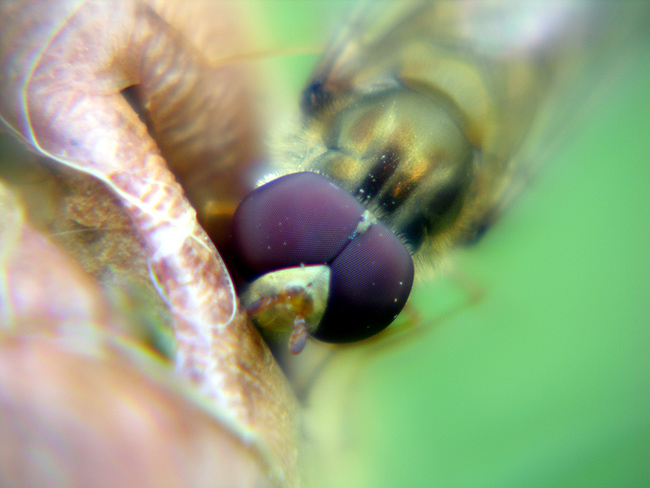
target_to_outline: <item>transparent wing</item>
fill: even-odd
[[[599,72],[603,84],[616,69],[611,64],[624,43],[641,34],[648,9],[641,6],[591,2],[435,2],[371,2],[362,4],[335,36],[307,85],[302,97],[303,125],[287,159],[292,169],[323,172],[355,194],[364,186],[360,175],[377,171],[377,154],[387,159],[386,145],[399,138],[399,165],[411,172],[397,183],[386,182],[383,203],[372,208],[392,224],[393,230],[409,239],[414,222],[422,228],[412,247],[422,256],[441,255],[448,245],[474,240],[490,225],[539,165],[548,158],[556,142],[566,136],[599,84],[591,82],[589,90],[582,88],[580,81]],[[383,126],[372,125],[373,137],[383,139],[374,153],[361,136],[342,141],[341,133],[368,124],[368,115],[358,116],[351,108],[365,104],[388,105],[400,102],[404,120],[422,120],[410,133],[385,126],[399,124],[393,115],[384,117]],[[384,203],[408,182],[417,180],[419,187],[393,217]],[[461,208],[448,218],[453,224],[431,225],[433,204]],[[393,90],[414,92],[437,105],[434,111],[427,101],[410,103],[378,95]],[[468,149],[458,148],[443,131],[447,125],[457,125],[469,144]],[[451,153],[453,161],[434,171],[432,159],[440,153]],[[429,160],[417,166],[418,151],[426,153]],[[463,194],[462,206],[456,203],[460,186]],[[343,146],[344,162],[331,162],[339,157]],[[348,124],[340,121],[352,113]],[[449,173],[456,175],[442,184]],[[355,174],[349,167],[360,168]]]

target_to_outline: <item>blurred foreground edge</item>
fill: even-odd
[[[181,184],[198,171],[208,183],[221,177],[219,170],[204,170],[216,160],[223,161],[224,171],[251,156],[240,148],[252,146],[243,70],[219,64],[218,59],[236,56],[237,37],[232,33],[239,21],[231,3],[198,2],[184,8],[179,2],[101,1],[0,1],[0,116],[6,129],[39,156],[4,152],[0,187],[3,221],[0,230],[0,486],[298,486],[297,403],[283,375],[260,336],[239,310],[232,283],[216,250],[198,222]],[[142,337],[139,320],[115,304],[114,296],[130,296],[132,283],[153,310],[135,310],[161,319],[161,327],[169,326],[176,340],[171,365],[151,350]],[[120,92],[134,85],[150,118],[145,125]],[[28,163],[41,158],[48,163],[36,184],[26,184]],[[203,106],[219,125],[188,122],[194,108]],[[18,180],[7,178],[6,167],[24,164]],[[195,20],[219,23],[183,33]],[[54,242],[47,234],[81,237]]]

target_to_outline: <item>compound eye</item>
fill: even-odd
[[[235,261],[242,276],[249,281],[265,273],[293,266],[329,263],[348,243],[359,222],[364,209],[350,194],[325,177],[318,174],[305,172],[292,174],[274,180],[254,190],[240,205],[234,215],[232,230],[232,239]]]
[[[414,277],[414,266],[410,255],[403,243],[383,223],[374,223],[368,230],[354,238],[348,246],[331,263],[331,283],[329,300],[327,308],[318,328],[311,336],[323,341],[340,343],[359,341],[370,337],[380,332],[393,322],[404,306],[410,294]]]
[[[327,303],[319,321],[304,315],[285,325],[287,333],[300,320],[310,324],[309,333],[315,338],[328,342],[351,342],[361,340],[380,332],[392,322],[406,303],[412,286],[414,271],[410,254],[401,241],[382,223],[369,220],[362,205],[347,192],[327,178],[315,173],[296,173],[273,180],[253,191],[240,205],[235,213],[232,230],[233,257],[240,273],[249,282],[260,283],[261,276],[285,269],[314,265],[324,265],[330,268],[329,286],[319,293],[326,295]],[[283,287],[295,286],[295,283],[278,283],[274,278],[272,287],[262,295],[272,294],[270,301],[285,311],[289,305],[281,300]],[[260,316],[259,327],[265,327],[260,321],[265,321],[277,328],[277,320],[264,319]],[[303,284],[307,296],[315,288]],[[273,314],[267,308],[264,312],[266,318]]]

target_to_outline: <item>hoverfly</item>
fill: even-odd
[[[416,270],[436,265],[450,248],[477,240],[501,213],[531,165],[522,156],[524,149],[535,142],[536,121],[546,117],[545,104],[564,83],[587,44],[594,53],[599,45],[596,25],[609,15],[605,10],[579,3],[478,4],[474,2],[424,2],[401,4],[381,3],[364,4],[335,37],[302,92],[300,126],[258,187],[238,206],[231,231],[236,267],[248,284],[241,297],[258,326],[269,335],[289,336],[290,351],[300,353],[307,337],[335,343],[360,341],[381,332],[396,318],[408,300]]]

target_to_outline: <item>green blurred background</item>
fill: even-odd
[[[453,294],[452,285],[439,282],[416,287],[412,303],[432,326],[411,340],[368,353],[343,352],[323,374],[308,403],[308,422],[323,422],[321,430],[334,439],[319,457],[316,477],[322,486],[422,487],[427,486],[457,487],[546,486],[563,487],[650,486],[650,44],[648,35],[623,53],[632,59],[612,84],[602,91],[590,111],[571,126],[559,127],[567,139],[513,206],[479,244],[454,255],[456,267],[483,290],[482,300],[441,321],[435,301]],[[275,2],[264,3],[278,43],[319,43],[349,2]],[[289,74],[284,88],[295,98],[317,57],[281,60]],[[583,90],[593,89],[588,79]]]

